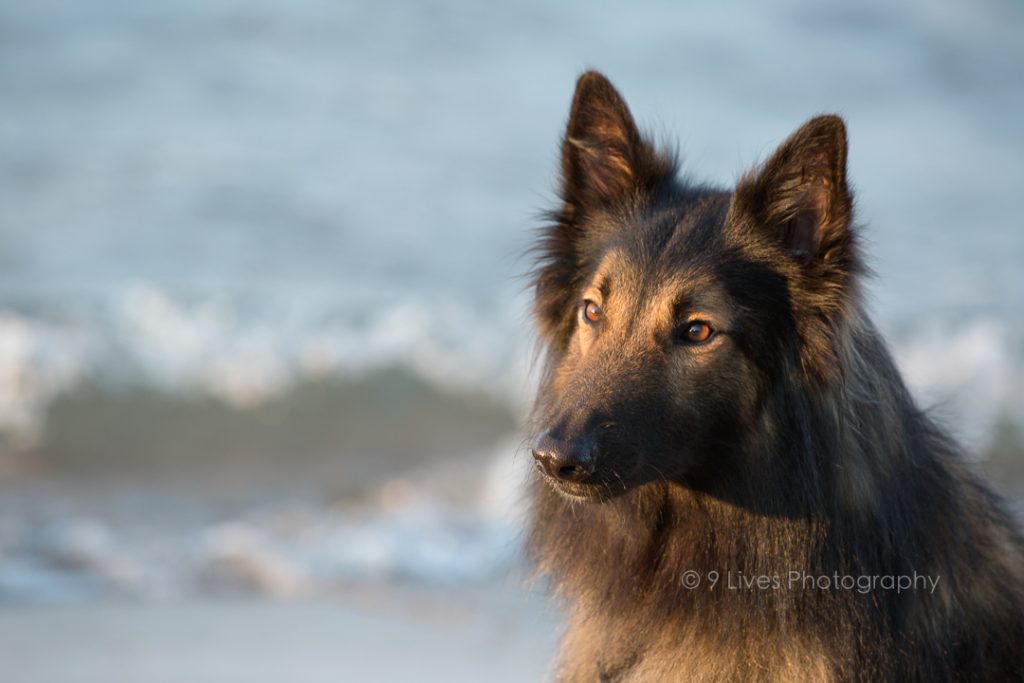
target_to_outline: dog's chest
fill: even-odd
[[[601,629],[593,620],[581,628],[570,629],[576,635],[564,641],[562,658],[566,681],[598,681],[602,683],[640,683],[744,681],[801,681],[826,683],[835,679],[829,658],[819,645],[797,637],[767,639],[758,634],[713,634],[691,624],[667,629],[662,626],[656,633],[646,629],[647,639],[636,638],[636,633],[645,633],[645,629],[632,627],[633,638],[620,636],[626,630],[610,619]],[[594,638],[587,643],[580,642],[587,635]]]

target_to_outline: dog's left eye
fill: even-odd
[[[583,315],[587,322],[594,323],[599,322],[602,316],[601,308],[593,301],[589,300],[584,300],[583,305]]]
[[[702,343],[707,341],[713,335],[714,331],[709,323],[697,320],[699,321],[691,321],[685,324],[681,331],[681,335],[682,339],[689,343]]]

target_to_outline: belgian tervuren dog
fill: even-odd
[[[846,176],[847,143],[843,120],[830,114],[809,120],[730,192],[679,179],[675,161],[640,134],[623,100],[604,76],[588,71],[578,81],[562,148],[560,202],[543,232],[535,275],[535,316],[547,358],[535,411],[533,507],[527,548],[564,603],[568,622],[554,676],[561,681],[1000,681],[1024,678],[1024,543],[996,498],[969,471],[959,449],[912,400],[861,300],[864,271]]]

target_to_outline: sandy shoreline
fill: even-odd
[[[255,599],[174,603],[100,602],[55,605],[7,606],[0,609],[0,655],[6,683],[107,683],[117,681],[145,683],[263,683],[362,680],[387,681],[523,681],[544,679],[556,638],[556,621],[539,596],[504,589],[476,594],[435,592],[425,588],[375,588],[351,599],[285,603]]]

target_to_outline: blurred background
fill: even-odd
[[[1020,511],[1024,481],[1024,246],[1024,7],[1010,0],[691,2],[481,4],[458,0],[393,3],[264,0],[36,1],[0,3],[0,663],[5,681],[268,681],[541,679],[556,641],[558,618],[519,565],[525,437],[520,428],[534,385],[525,252],[553,195],[558,144],[577,73],[590,66],[611,76],[649,132],[680,145],[686,173],[727,186],[813,113],[836,111],[847,117],[851,142],[850,169],[872,264],[871,307],[917,397],[940,414]]]

